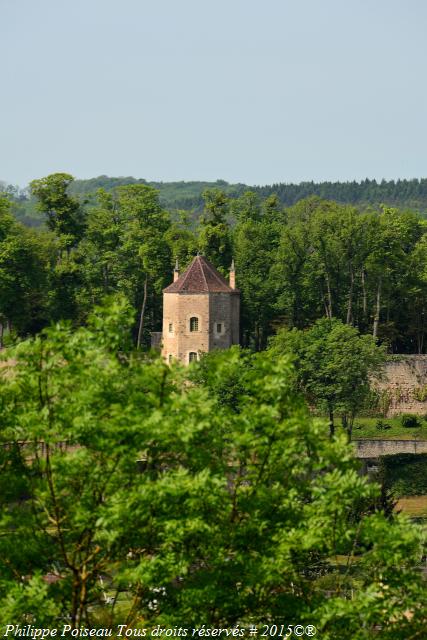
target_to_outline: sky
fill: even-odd
[[[427,177],[427,1],[415,0],[0,0],[0,180],[24,186],[31,180],[62,170],[82,179],[101,175],[137,177],[160,181],[221,179],[249,184],[333,180],[389,179]]]

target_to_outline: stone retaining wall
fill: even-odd
[[[419,415],[423,415],[427,414],[427,355],[401,355],[394,356],[394,360],[386,364],[384,379],[375,383],[375,387],[379,392],[381,396],[381,403],[385,408],[387,417],[404,413],[411,413]]]
[[[356,450],[356,457],[361,459],[368,458],[372,459],[379,458],[380,456],[401,454],[402,453],[414,454],[427,453],[427,441],[423,440],[386,440],[364,439],[352,441],[353,446]]]

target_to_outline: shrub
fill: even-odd
[[[418,416],[417,416],[413,414],[406,414],[401,417],[401,423],[403,427],[410,428],[417,428],[421,427],[421,422]]]
[[[391,491],[395,497],[423,495],[427,493],[427,454],[398,454],[396,455],[388,455],[381,458],[379,475],[383,478],[384,486]]]
[[[420,402],[425,402],[427,399],[427,385],[424,385],[424,386],[414,389],[413,394],[414,399],[415,399]]]
[[[391,428],[391,425],[387,423],[382,420],[377,420],[376,425],[375,425],[377,430],[387,430]]]

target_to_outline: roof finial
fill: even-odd
[[[174,271],[173,273],[174,277],[174,283],[179,277],[179,262],[177,257],[176,260]]]
[[[230,268],[229,278],[229,282],[230,288],[234,289],[236,288],[235,273],[235,266],[234,259],[233,257],[232,262]]]

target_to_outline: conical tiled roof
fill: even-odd
[[[225,279],[205,257],[198,255],[193,260],[191,264],[185,272],[173,283],[163,290],[166,293],[197,293],[224,292],[233,293],[237,291],[231,288]]]

